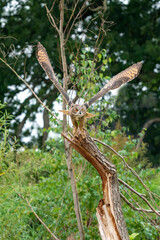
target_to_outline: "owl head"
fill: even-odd
[[[90,118],[95,116],[94,114],[88,113],[86,107],[83,105],[76,104],[72,103],[69,108],[69,110],[59,110],[59,111],[64,113],[62,114],[70,115],[70,116],[75,118],[75,120],[78,120],[85,117],[86,118]]]
[[[86,116],[86,107],[84,105],[74,104],[72,103],[70,107],[69,108],[69,115],[72,116],[76,117],[77,118],[81,118]]]

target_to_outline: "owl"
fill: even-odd
[[[79,132],[80,132],[83,138],[85,137],[85,130],[84,132],[85,122],[87,118],[89,118],[93,117],[96,115],[87,112],[87,107],[86,109],[85,105],[74,104],[72,103],[69,108],[69,110],[60,110],[58,111],[63,112],[63,114],[69,115],[72,121],[74,127],[73,130],[73,134],[74,136],[78,136]]]
[[[37,46],[37,53],[36,53],[38,61],[48,76],[55,86],[63,96],[64,98],[68,104],[69,108],[69,110],[59,110],[64,114],[69,115],[72,121],[74,127],[73,131],[73,135],[77,137],[80,133],[83,138],[85,138],[85,120],[88,118],[94,117],[96,115],[87,112],[87,109],[97,100],[103,96],[108,92],[119,87],[125,83],[130,81],[137,77],[138,76],[142,66],[142,62],[137,62],[139,63],[134,64],[123,71],[112,77],[108,83],[95,95],[88,101],[81,105],[77,104],[74,104],[58,81],[55,75],[45,48],[43,47],[41,43],[38,43]]]

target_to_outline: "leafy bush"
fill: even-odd
[[[15,140],[11,142],[7,126],[11,117],[3,111],[0,117],[0,123],[2,139],[0,143],[1,174],[6,173],[0,176],[0,190],[1,194],[0,203],[1,239],[14,239],[18,240],[23,239],[29,240],[50,239],[50,235],[35,216],[25,201],[17,193],[28,199],[34,210],[50,229],[61,239],[65,239],[73,233],[76,240],[79,239],[76,217],[75,216],[72,194],[64,152],[63,140],[59,137],[48,141],[45,149],[31,148],[15,149]],[[102,99],[101,106],[94,104],[91,109],[94,112],[99,110],[99,120],[95,118],[88,120],[87,127],[91,136],[97,138],[115,148],[133,167],[144,179],[146,183],[150,185],[153,191],[157,188],[156,192],[159,194],[160,190],[156,186],[159,174],[159,170],[144,169],[147,165],[147,158],[144,162],[144,148],[138,152],[135,149],[137,142],[132,136],[126,134],[126,129],[121,127],[119,123],[115,124],[118,119],[116,112],[111,108],[115,98],[111,98],[110,103],[106,99]],[[102,196],[101,180],[96,170],[75,151],[73,151],[73,166],[75,173],[83,222],[85,230],[85,239],[100,239],[96,214],[96,208]],[[131,239],[136,239],[142,240],[151,239],[155,239],[159,236],[156,230],[150,225],[146,221],[139,213],[132,210],[123,202],[123,210],[129,232]],[[132,186],[138,191],[144,193],[144,189],[128,170],[124,166],[120,158],[108,149],[100,144],[97,144],[101,150],[117,167],[118,177],[122,179]],[[81,93],[81,87],[85,86],[88,77],[91,73],[90,81],[87,83],[89,88],[88,96],[93,95],[93,90],[97,92],[99,89],[93,88],[94,80],[98,74],[91,74],[93,64],[86,56],[84,52],[81,56],[81,60],[78,64],[74,63],[75,70],[73,78],[81,78],[80,71],[84,76],[82,83],[79,87]],[[102,83],[106,76],[103,75],[104,69],[101,65],[101,60],[105,67],[107,63],[105,52],[98,54],[97,62],[101,67],[102,74],[98,76]],[[60,133],[61,127],[54,125],[54,132]],[[121,191],[125,194],[122,186],[120,186]]]

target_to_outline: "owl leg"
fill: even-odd
[[[83,139],[84,138],[86,137],[85,130],[84,125],[85,127],[85,118],[81,118],[79,121],[79,128]]]
[[[78,125],[77,121],[73,118],[71,116],[71,118],[73,125],[73,135],[76,136],[78,131]]]

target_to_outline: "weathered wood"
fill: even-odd
[[[122,211],[118,183],[117,174],[116,169],[114,164],[113,164],[102,154],[97,146],[86,131],[86,138],[82,138],[81,133],[76,137],[70,138],[63,133],[61,134],[65,139],[69,141],[70,145],[86,159],[94,166],[100,175],[102,180],[103,194],[103,199],[101,199],[97,208],[97,218],[98,220],[100,233],[103,240],[129,240],[129,237],[125,222]]]

